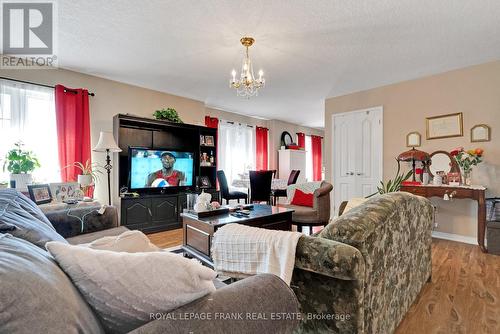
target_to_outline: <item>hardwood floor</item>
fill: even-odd
[[[397,330],[396,334],[425,333],[469,333],[473,334],[500,333],[500,256],[482,253],[477,246],[437,239],[433,239],[433,247],[432,251],[433,267],[432,282],[426,285]]]
[[[433,271],[432,282],[426,284],[415,303],[414,303],[396,331],[396,334],[412,334],[416,333],[437,334],[455,333],[460,334],[486,334],[500,333],[500,256],[491,255],[482,253],[477,246],[438,239],[433,239],[432,255],[433,263]],[[165,248],[182,244],[182,229],[147,235],[156,246]]]
[[[157,246],[161,248],[168,248],[178,246],[182,244],[183,237],[182,233],[182,229],[177,229],[161,232],[149,234],[147,235],[151,242]]]

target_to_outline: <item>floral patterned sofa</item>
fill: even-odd
[[[375,197],[338,218],[334,219],[320,232],[312,236],[305,236],[300,239],[297,247],[295,268],[291,285],[300,302],[303,319],[298,333],[393,333],[424,286],[431,276],[431,239],[433,208],[427,199],[403,192],[398,192]]]

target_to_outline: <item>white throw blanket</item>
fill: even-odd
[[[244,277],[264,273],[269,273],[277,275],[289,285],[291,281],[295,260],[296,245],[302,234],[297,232],[279,231],[253,227],[237,224],[228,224],[221,228],[214,234],[212,248],[212,257],[214,264],[214,269],[220,273],[226,275],[233,277]]]

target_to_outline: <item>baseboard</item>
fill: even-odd
[[[440,239],[442,239],[459,242],[470,244],[477,245],[477,239],[474,237],[465,236],[461,235],[442,232],[437,231],[433,231],[432,233],[432,237]]]

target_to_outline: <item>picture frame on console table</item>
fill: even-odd
[[[452,114],[429,117],[426,118],[426,136],[428,140],[434,139],[438,139],[456,137],[463,137],[463,113],[454,113]]]

